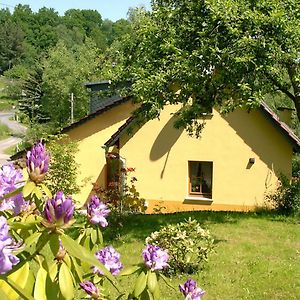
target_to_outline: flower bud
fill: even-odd
[[[84,281],[86,282],[82,282],[79,284],[82,289],[89,295],[94,299],[99,299],[99,291],[97,287],[91,282],[89,281]]]
[[[183,284],[185,285],[179,285],[179,288],[180,290],[186,298],[184,299],[189,300],[201,300],[201,298],[206,292],[197,286],[197,282],[190,278]]]
[[[62,191],[60,191],[56,193],[56,194],[53,198],[48,200],[46,203],[44,211],[45,219],[46,219],[48,224],[52,224],[56,226],[57,227],[67,227],[64,225],[67,225],[72,218],[73,216],[74,210],[74,206],[71,197],[65,197]]]
[[[32,147],[31,151],[27,151],[27,157],[26,164],[28,173],[31,180],[36,183],[41,183],[43,180],[47,171],[48,171],[49,163],[49,156],[46,150],[46,147],[40,142],[38,143]]]

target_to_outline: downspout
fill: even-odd
[[[125,195],[126,177],[126,172],[124,171],[125,172],[120,172],[121,176],[120,177],[120,196],[121,194],[120,201],[120,211],[122,214],[123,210],[123,200]],[[120,170],[124,169],[125,171],[126,169],[126,159],[120,156],[119,155],[120,165]]]
[[[119,155],[120,167],[120,175],[121,173],[120,180],[120,197],[121,195],[120,202],[120,210],[121,214],[123,210],[123,199],[125,194],[126,178],[126,172],[121,172],[121,168],[122,169],[126,170],[126,159],[120,156]],[[109,147],[105,145],[104,145],[100,148],[103,148],[105,151],[105,157],[106,157],[109,151],[108,152]]]

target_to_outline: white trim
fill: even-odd
[[[200,196],[201,197],[193,196],[195,197],[188,195],[190,196],[186,196],[185,199],[185,200],[200,201],[208,201],[213,202],[213,199],[209,198],[202,197]]]

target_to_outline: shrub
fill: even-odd
[[[292,162],[292,176],[295,177],[300,175],[300,155],[296,154],[297,155],[294,155]]]
[[[299,176],[293,177],[290,181],[286,176],[281,176],[279,185],[275,193],[267,196],[267,199],[276,210],[281,213],[287,215],[292,215],[300,212],[300,180]]]
[[[48,144],[48,149],[50,153],[50,168],[46,178],[46,182],[48,187],[52,193],[58,190],[63,190],[67,194],[75,194],[80,190],[78,185],[76,179],[78,172],[78,166],[75,160],[75,155],[78,150],[78,146],[76,142],[72,141],[63,135],[60,135],[55,139]]]
[[[169,275],[179,273],[193,273],[203,267],[203,263],[207,260],[209,254],[212,250],[214,241],[208,230],[203,229],[197,221],[190,218],[189,219],[174,225],[168,225],[162,228],[158,231],[153,232],[150,236],[146,238],[146,243],[149,244],[156,245],[164,249],[167,249],[170,257],[169,262],[170,266],[167,271]]]
[[[108,188],[105,189],[99,186],[95,183],[93,188],[96,194],[107,203],[116,214],[125,215],[135,213],[144,213],[146,210],[146,206],[145,199],[140,197],[140,195],[136,188],[135,183],[137,181],[136,177],[135,177],[130,174],[136,170],[131,167],[125,169],[121,169],[118,174],[117,177],[119,181],[110,182]]]

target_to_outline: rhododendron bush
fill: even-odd
[[[39,142],[27,154],[27,167],[28,179],[24,178],[22,172],[11,165],[3,166],[0,171],[0,299],[77,299],[89,297],[95,299],[112,299],[111,290],[116,289],[117,299],[165,299],[160,294],[158,280],[169,281],[160,273],[169,267],[169,253],[157,245],[147,244],[141,254],[144,264],[127,268],[120,254],[111,246],[104,243],[101,230],[109,225],[107,218],[111,210],[96,196],[92,196],[90,200],[82,207],[74,203],[71,195],[66,195],[63,190],[52,194],[43,182],[49,167],[49,157],[45,146]],[[178,290],[187,299],[200,299],[204,293],[193,280],[189,279],[186,283],[182,284]],[[138,275],[131,292],[125,292],[118,282],[118,276],[130,276],[135,273]],[[76,218],[80,213],[84,216]]]

